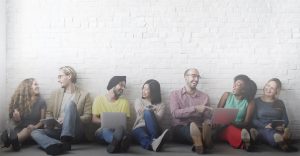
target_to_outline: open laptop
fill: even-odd
[[[103,112],[100,117],[101,119],[101,127],[104,128],[116,128],[121,126],[125,129],[127,128],[127,124],[126,113],[122,112]]]
[[[213,109],[212,119],[212,123],[215,124],[224,124],[226,125],[235,120],[238,112],[239,110],[240,109],[228,108],[217,108]]]

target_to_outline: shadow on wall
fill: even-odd
[[[285,104],[286,110],[287,108],[287,112],[289,119],[289,126],[292,132],[293,132],[292,137],[293,138],[300,138],[300,134],[295,132],[299,132],[300,130],[300,120],[298,119],[297,118],[296,114],[298,114],[299,109],[292,108],[291,106],[299,106],[299,104],[295,104],[291,102],[296,101],[300,102],[300,97],[299,95],[300,93],[297,94],[295,90],[290,90],[292,91],[286,91],[285,95],[286,99],[283,99],[283,100]]]

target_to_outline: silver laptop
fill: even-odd
[[[238,112],[239,110],[240,109],[228,108],[217,108],[213,109],[212,119],[212,123],[215,124],[224,124],[226,125],[235,120]]]
[[[104,128],[116,128],[121,126],[125,129],[127,128],[127,124],[126,113],[122,112],[103,112],[100,117],[101,119],[101,127]]]

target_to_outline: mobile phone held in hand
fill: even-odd
[[[284,124],[284,120],[272,120],[271,125],[272,123],[272,128],[274,129],[279,126],[282,126]]]
[[[154,108],[153,107],[152,105],[149,105],[145,107],[145,108],[150,110]]]

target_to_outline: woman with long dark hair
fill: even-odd
[[[162,119],[165,110],[165,106],[162,102],[161,97],[160,85],[159,82],[153,79],[150,79],[145,82],[142,88],[142,97],[137,99],[135,102],[135,109],[137,118],[134,124],[132,133],[134,138],[144,149],[151,150],[156,152],[160,150],[164,142],[165,137],[168,129],[162,132],[161,128],[157,122]]]

